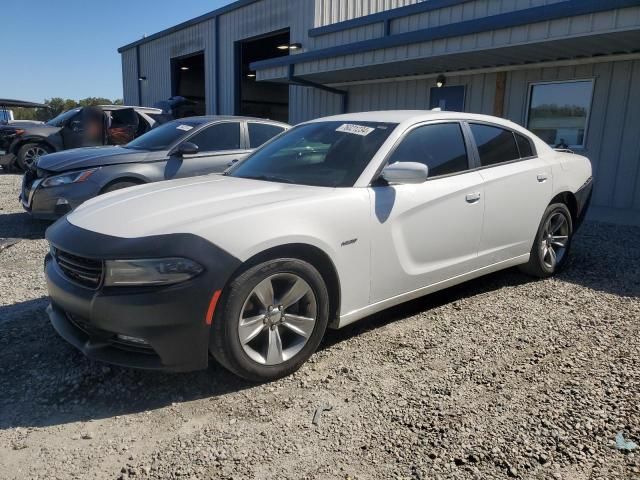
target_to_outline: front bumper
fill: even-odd
[[[32,172],[26,172],[23,178],[21,193],[19,198],[24,208],[33,218],[47,220],[55,220],[68,213],[77,207],[85,201],[98,195],[101,186],[89,180],[84,182],[46,188],[42,188],[41,184],[44,179],[40,178],[36,178]]]
[[[0,154],[0,166],[5,167],[11,166],[15,161],[16,160],[16,156],[14,154],[10,153],[3,153],[5,154]]]
[[[68,277],[49,254],[45,263],[45,271],[51,303],[48,312],[52,325],[59,335],[90,358],[122,366],[179,372],[207,368],[210,326],[206,323],[206,315],[213,293],[222,288],[233,271],[240,264],[238,260],[199,237],[187,234],[176,234],[130,239],[107,236],[78,228],[62,218],[47,230],[47,238],[55,247],[79,256],[105,259],[128,258],[141,258],[143,250],[146,257],[182,256],[194,259],[205,266],[205,272],[190,280],[173,286],[143,287],[100,287],[92,289],[78,284]],[[129,341],[128,338],[143,339],[145,343]]]

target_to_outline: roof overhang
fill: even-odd
[[[459,71],[485,67],[523,64],[568,58],[586,57],[638,51],[640,44],[638,40],[639,25],[622,30],[583,33],[558,38],[473,48],[419,57],[402,58],[404,55],[372,55],[379,58],[394,58],[398,60],[382,60],[365,64],[361,61],[330,61],[337,58],[347,58],[366,53],[382,52],[417,44],[423,45],[436,41],[501,30],[617,9],[640,6],[640,0],[569,0],[562,2],[503,13],[481,18],[389,35],[388,28],[382,37],[340,45],[252,63],[251,68],[256,71],[260,80],[285,82],[291,75],[317,82],[345,82],[365,79],[436,72]]]
[[[32,102],[19,100],[5,99],[0,99],[0,108],[49,108],[46,104]]]
[[[316,83],[327,84],[346,83],[367,80],[427,74],[450,73],[481,69],[520,66],[561,60],[584,59],[636,52],[640,51],[640,29],[621,32],[615,32],[598,35],[593,35],[483,50],[478,50],[442,55],[380,63],[330,70],[314,70],[306,68],[295,68],[294,75]],[[281,82],[285,83],[289,82],[289,68],[280,67],[257,70],[257,79],[261,81]],[[305,67],[302,63],[296,67]]]

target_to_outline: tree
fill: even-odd
[[[45,99],[44,103],[50,108],[44,109],[19,108],[13,109],[15,119],[26,120],[32,120],[45,121],[73,108],[90,106],[105,105],[123,105],[123,99],[110,100],[102,97],[89,97],[78,101],[70,99],[64,99],[60,97],[53,97],[49,99]]]

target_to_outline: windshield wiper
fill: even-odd
[[[250,176],[240,177],[242,178],[258,180],[274,182],[292,184],[297,183],[293,181],[286,178],[276,176],[268,175],[260,175],[258,176]]]

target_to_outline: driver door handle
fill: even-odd
[[[471,204],[479,202],[481,196],[480,192],[476,192],[474,193],[470,193],[466,195],[465,199],[467,203],[471,203]]]

